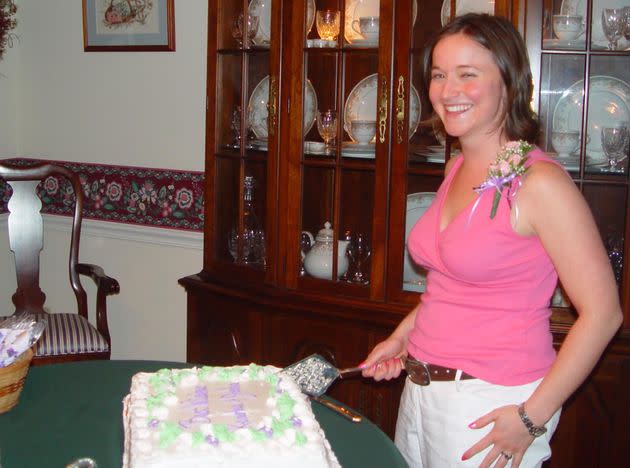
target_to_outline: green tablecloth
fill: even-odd
[[[17,406],[10,411],[0,415],[0,467],[5,468],[63,468],[69,462],[82,457],[89,457],[95,460],[99,468],[120,467],[123,444],[122,411],[122,399],[128,393],[132,375],[141,371],[152,372],[165,367],[187,367],[181,363],[146,361],[88,361],[31,368]],[[360,424],[353,423],[317,403],[313,403],[313,409],[343,468],[406,467],[406,463],[389,438],[373,424],[365,419]]]

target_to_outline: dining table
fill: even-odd
[[[31,367],[16,406],[7,412],[0,414],[0,468],[63,468],[74,461],[85,458],[93,460],[98,468],[121,467],[124,437],[122,414],[122,400],[129,392],[132,375],[141,372],[154,372],[164,368],[187,368],[195,365],[179,362],[136,360],[101,360],[73,362]],[[353,422],[319,403],[312,400],[313,411],[343,468],[406,467],[406,462],[391,440],[374,424],[364,417],[360,422]]]

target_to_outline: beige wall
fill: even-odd
[[[0,64],[0,158],[20,156],[70,161],[203,171],[207,0],[175,0],[176,52],[95,53],[83,51],[82,0],[17,0],[19,41]],[[82,241],[81,261],[100,264],[121,283],[121,294],[110,298],[109,319],[113,343],[112,358],[185,360],[186,295],[176,279],[201,270],[201,235],[187,235],[161,229],[125,226],[122,231],[113,223],[90,223]],[[59,293],[62,278],[48,272],[41,283],[49,288],[47,305],[54,312],[69,306],[73,300]],[[53,256],[65,256],[65,248],[56,248],[63,228],[51,228],[46,224],[47,249],[53,246]],[[0,251],[0,282],[10,281],[13,273],[11,261],[3,247]],[[10,295],[4,285],[0,291],[0,308],[10,310]],[[6,245],[6,233],[0,233],[0,245]],[[7,226],[3,218],[0,227]]]

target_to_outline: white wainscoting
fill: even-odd
[[[80,261],[101,265],[107,274],[120,281],[121,293],[108,298],[108,319],[112,341],[112,359],[152,359],[174,361],[186,361],[186,292],[177,282],[181,277],[199,272],[202,265],[202,233],[181,231],[92,220],[83,221]],[[44,215],[44,250],[41,257],[41,288],[47,293],[46,307],[53,313],[74,307],[74,298],[69,290],[66,269],[58,275],[58,268],[49,265],[66,265],[68,248],[66,241],[71,222],[69,217]],[[12,313],[11,295],[15,289],[15,273],[12,255],[9,251],[6,224],[7,214],[2,214],[0,220],[0,310]],[[92,303],[95,290],[88,279],[83,283]]]

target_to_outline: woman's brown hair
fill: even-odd
[[[540,125],[537,116],[531,107],[531,101],[533,94],[533,81],[526,47],[521,35],[506,18],[486,14],[470,13],[458,17],[443,27],[426,45],[423,52],[421,73],[423,102],[432,113],[427,123],[432,126],[436,134],[446,135],[443,124],[435,113],[428,98],[428,91],[431,80],[433,51],[437,43],[445,37],[461,33],[472,39],[491,52],[499,69],[505,85],[507,97],[501,121],[505,120],[505,132],[508,140],[524,140],[530,143],[537,143],[540,131]]]

